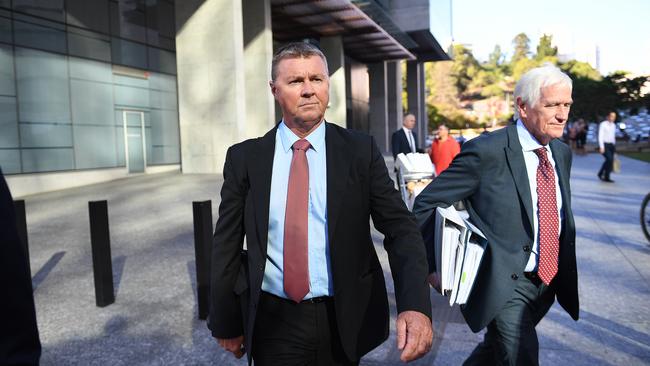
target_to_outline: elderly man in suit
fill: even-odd
[[[403,121],[403,127],[393,133],[391,141],[392,143],[392,153],[394,158],[401,153],[405,154],[419,152],[417,134],[413,130],[416,124],[416,119],[414,114],[409,113],[404,116]]]
[[[374,140],[369,136],[324,122],[324,114],[329,98],[329,78],[325,56],[317,47],[303,42],[287,44],[277,51],[272,62],[271,91],[282,109],[283,120],[263,137],[245,141],[229,148],[226,158],[219,216],[214,235],[211,287],[211,305],[208,325],[220,345],[238,357],[247,352],[257,365],[354,365],[365,354],[385,340],[388,334],[388,304],[383,272],[371,239],[369,220],[385,235],[384,246],[388,254],[395,285],[397,311],[397,343],[403,361],[416,359],[429,351],[433,336],[425,250],[415,219],[407,210],[388,175],[384,161]],[[242,250],[244,236],[247,243],[246,256]]]
[[[465,143],[450,167],[437,177],[415,200],[414,211],[426,237],[431,237],[430,226],[436,206],[448,206],[458,201],[464,201],[471,220],[487,236],[488,244],[475,283],[467,303],[461,309],[470,328],[476,332],[487,326],[485,337],[465,362],[466,365],[537,365],[539,349],[535,326],[547,312],[556,297],[563,308],[577,321],[579,313],[575,244],[575,227],[571,207],[571,197],[569,180],[572,155],[569,147],[557,139],[562,136],[572,102],[572,83],[570,78],[554,66],[543,66],[526,72],[516,86],[514,94],[516,123],[497,131],[476,138]],[[435,274],[430,280],[437,282]]]

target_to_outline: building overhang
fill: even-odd
[[[433,35],[429,30],[420,30],[416,31],[411,31],[406,33],[417,43],[417,47],[410,49],[417,57],[417,60],[422,62],[435,61],[447,61],[451,59],[447,53],[443,49]]]
[[[414,60],[418,58],[394,37],[397,31],[408,37],[395,26],[394,30],[389,22],[387,30],[385,24],[379,24],[350,0],[271,0],[272,22],[273,39],[281,42],[285,42],[308,38],[316,38],[334,36],[341,36],[345,53],[351,57],[363,62],[376,62],[390,60]]]

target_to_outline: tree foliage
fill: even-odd
[[[430,63],[425,65],[429,125],[433,129],[443,122],[453,128],[462,128],[468,126],[477,126],[484,118],[479,121],[473,110],[477,101],[494,98],[511,103],[514,86],[524,73],[545,63],[555,64],[573,79],[573,104],[570,115],[571,119],[583,118],[588,121],[597,121],[605,117],[608,112],[614,110],[627,110],[635,113],[642,105],[650,109],[650,94],[643,95],[644,85],[650,85],[650,76],[632,76],[622,71],[613,73],[604,77],[588,63],[575,60],[560,62],[558,58],[558,48],[554,46],[550,35],[543,35],[540,39],[534,55],[530,52],[530,40],[525,33],[520,33],[513,38],[514,53],[508,62],[500,46],[496,45],[486,61],[481,64],[473,55],[470,48],[456,43],[451,50],[453,61]],[[502,123],[506,123],[511,111],[495,118]]]

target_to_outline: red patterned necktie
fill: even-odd
[[[284,289],[289,298],[297,303],[301,301],[309,291],[308,256],[308,211],[309,189],[309,172],[306,152],[311,144],[306,140],[300,139],[293,144],[293,155],[290,169],[286,203],[284,231],[283,266]]]
[[[538,155],[539,163],[536,174],[539,218],[538,222],[539,230],[539,259],[538,276],[548,286],[558,272],[559,236],[559,220],[557,206],[557,202],[554,170],[551,163],[548,159],[546,148],[539,148],[533,151]]]

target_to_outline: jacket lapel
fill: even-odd
[[[277,125],[260,139],[253,150],[252,155],[248,157],[251,167],[249,174],[250,179],[257,233],[262,254],[266,255],[268,235],[269,209],[271,184],[273,163]]]
[[[525,209],[531,230],[533,229],[533,217],[532,200],[527,172],[521,145],[517,133],[516,125],[511,125],[507,127],[508,145],[505,150],[509,168],[514,180],[519,197]]]
[[[327,214],[328,236],[330,245],[335,242],[334,238],[339,210],[340,210],[349,177],[350,162],[351,160],[350,151],[346,145],[342,137],[335,127],[327,123],[326,126],[326,146],[327,188]]]

